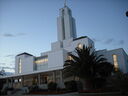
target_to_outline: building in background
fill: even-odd
[[[83,45],[93,48],[91,49],[95,49],[94,42],[88,37],[87,36],[77,37],[76,33],[76,29],[75,20],[72,16],[72,12],[70,8],[67,8],[69,7],[65,5],[64,7],[59,10],[59,16],[57,19],[58,40],[58,41],[52,43],[51,46],[51,51],[41,53],[41,56],[37,57],[25,52],[25,53],[18,54],[15,59],[15,75],[4,77],[2,78],[7,80],[7,82],[8,86],[17,88],[25,86],[31,86],[34,84],[38,85],[41,88],[47,88],[47,84],[52,81],[57,83],[57,84],[59,88],[64,88],[64,80],[62,74],[63,64],[64,66],[65,61],[69,58],[68,53],[74,51],[76,47],[82,47]],[[100,50],[96,52],[99,54],[103,54],[106,59],[107,57],[108,61],[109,63],[110,61],[113,65],[114,64],[116,70],[118,70],[120,68],[124,73],[128,72],[128,56],[122,48],[118,48],[120,49],[108,50]]]

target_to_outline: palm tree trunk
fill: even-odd
[[[93,89],[93,84],[90,79],[85,79],[85,82],[84,86],[85,84],[85,89],[88,90]]]

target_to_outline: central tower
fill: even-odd
[[[59,17],[57,19],[57,25],[58,37],[58,41],[61,41],[66,40],[72,38],[76,38],[76,29],[75,20],[72,16],[72,12],[71,11],[69,7],[68,9],[68,7],[65,2],[63,9],[62,7],[59,11]]]

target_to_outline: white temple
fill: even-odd
[[[65,6],[59,10],[59,16],[57,19],[58,40],[58,41],[52,43],[51,45],[51,49],[50,51],[41,53],[41,56],[37,57],[34,56],[28,53],[22,53],[17,55],[15,59],[15,75],[6,77],[2,77],[8,81],[9,80],[11,80],[11,82],[7,84],[16,88],[19,88],[25,86],[29,86],[33,85],[33,83],[38,85],[41,88],[47,88],[47,84],[52,81],[56,82],[57,83],[59,88],[64,88],[64,80],[62,76],[62,71],[64,63],[68,58],[71,58],[68,55],[69,52],[73,52],[74,51],[76,47],[82,47],[83,45],[88,46],[94,49],[95,49],[94,42],[88,37],[87,36],[77,37],[76,33],[76,29],[75,20],[72,16],[72,12],[70,8],[69,9],[67,5],[63,5]],[[108,60],[108,62],[111,62],[116,68],[120,68],[124,73],[128,72],[128,56],[122,48],[118,48],[120,49],[108,50],[97,50],[98,54],[103,54],[105,58],[109,59]]]

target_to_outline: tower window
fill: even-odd
[[[21,73],[22,66],[21,63],[21,58],[19,58],[18,65],[18,73]]]
[[[118,63],[117,55],[113,54],[115,55],[111,55],[113,56],[113,60],[115,71],[118,71],[119,66]]]

